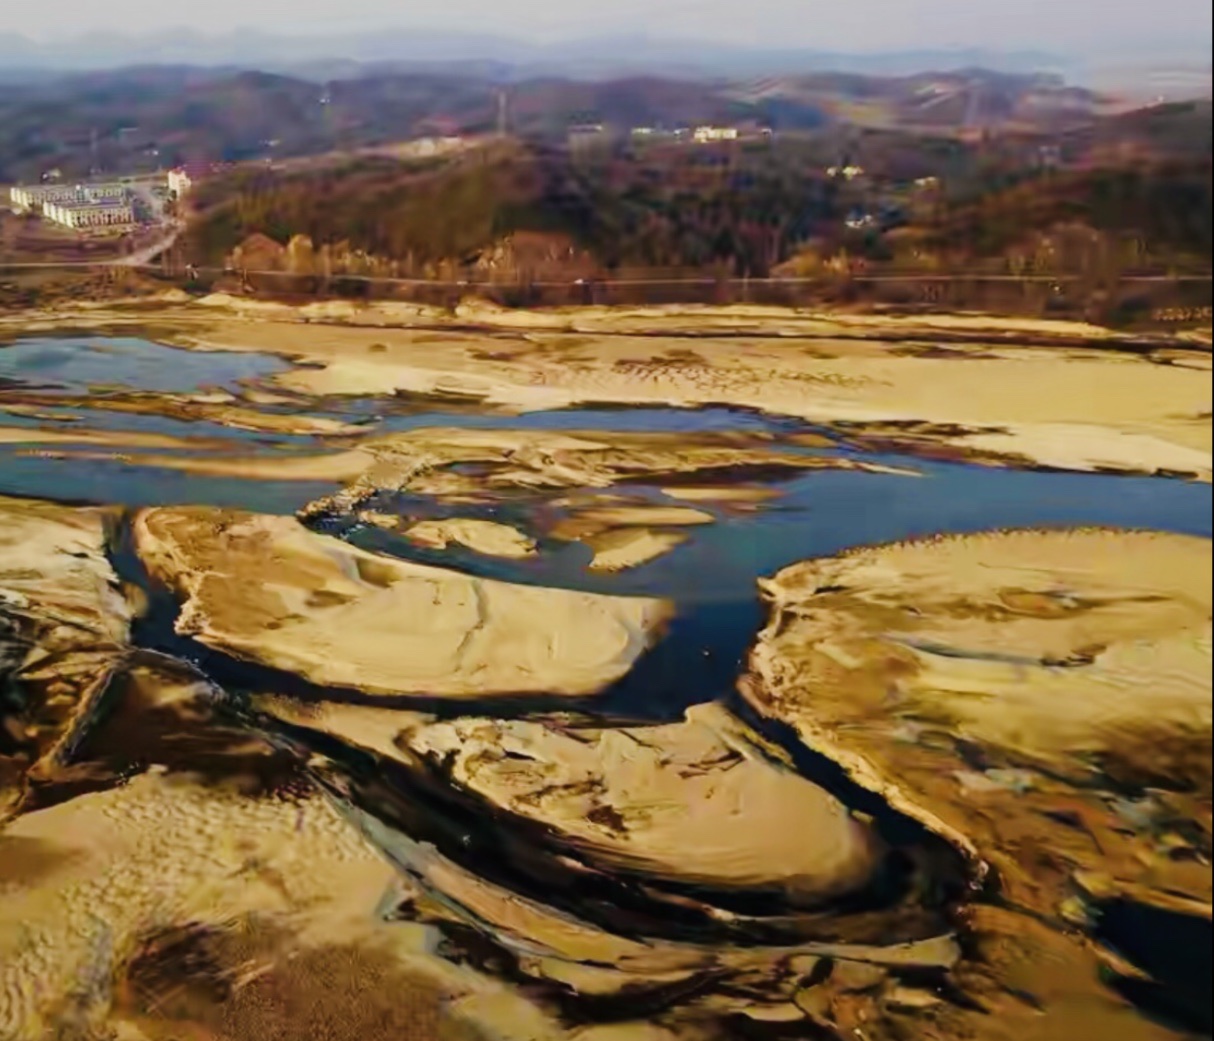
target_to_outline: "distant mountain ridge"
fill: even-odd
[[[746,48],[725,43],[655,39],[642,36],[575,39],[553,43],[536,43],[496,36],[404,29],[330,36],[286,36],[245,28],[213,36],[182,28],[141,36],[97,32],[60,41],[40,42],[18,34],[0,32],[0,72],[12,83],[14,71],[24,75],[111,69],[135,65],[160,64],[222,65],[285,72],[320,79],[349,77],[354,68],[367,65],[425,67],[443,71],[459,66],[502,81],[548,75],[589,78],[660,73],[667,76],[728,77],[832,71],[887,75],[978,67],[1012,73],[1067,73],[1075,63],[1059,55],[1032,51],[1004,51],[976,48],[896,51],[866,54],[799,49]]]

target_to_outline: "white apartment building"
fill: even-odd
[[[183,166],[169,171],[167,175],[167,189],[178,198],[184,197],[192,186],[193,180],[190,175]]]
[[[128,186],[115,182],[71,185],[53,184],[41,184],[25,186],[13,186],[10,190],[10,200],[13,210],[26,211],[42,208],[49,204],[95,205],[105,203],[124,203],[128,197]]]
[[[695,128],[692,135],[695,142],[700,143],[706,143],[735,140],[739,137],[739,130],[734,127],[723,127],[701,126]]]
[[[129,202],[122,201],[80,202],[43,202],[42,211],[44,218],[72,229],[116,228],[129,226],[135,223],[134,212]]]

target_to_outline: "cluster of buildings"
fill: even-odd
[[[10,203],[16,212],[38,212],[45,219],[72,229],[114,229],[127,227],[136,223],[128,187],[123,183],[110,182],[73,185],[48,183],[26,186],[15,186],[10,189]]]
[[[613,144],[626,138],[637,144],[649,143],[680,144],[692,143],[702,145],[772,138],[773,132],[769,127],[754,125],[733,126],[715,125],[684,126],[671,128],[652,126],[635,126],[626,131],[599,123],[577,123],[568,127],[566,132],[567,144],[574,150]]]
[[[697,143],[702,144],[737,140],[739,136],[739,130],[735,127],[706,126],[695,127],[692,132],[692,139]]]
[[[771,137],[773,132],[767,127],[742,128],[735,126],[702,125],[694,127],[680,127],[669,129],[646,126],[633,127],[630,132],[631,139],[639,141],[652,140],[692,141],[698,144],[707,144],[734,141],[744,138]]]

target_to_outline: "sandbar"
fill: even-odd
[[[482,554],[517,559],[533,556],[536,552],[536,541],[508,525],[472,518],[449,518],[420,521],[404,530],[405,537],[421,545],[444,550],[453,542]]]
[[[647,598],[610,597],[494,581],[369,553],[330,537],[312,533],[294,519],[205,508],[143,510],[134,523],[137,549],[152,575],[172,588],[183,601],[176,629],[231,655],[300,674],[312,683],[379,694],[425,694],[454,697],[528,693],[591,694],[623,675],[652,639],[669,610],[663,601]]]
[[[615,572],[645,564],[663,555],[686,541],[687,536],[681,532],[655,531],[645,528],[628,528],[608,531],[584,537],[580,540],[593,551],[594,555],[588,566],[591,571]]]
[[[878,843],[840,802],[787,767],[766,757],[756,744],[746,741],[744,728],[718,706],[704,705],[690,711],[685,721],[661,726],[612,729],[569,729],[525,721],[467,718],[407,729],[399,739],[405,748],[451,771],[452,781],[506,811],[545,823],[559,832],[562,840],[600,866],[711,887],[773,889],[785,893],[794,905],[824,900],[864,885],[874,867]]]

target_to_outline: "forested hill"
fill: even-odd
[[[708,270],[760,278],[809,250],[820,259],[856,255],[875,265],[1003,269],[1061,232],[1092,244],[1073,262],[1059,254],[1057,265],[1103,263],[1130,268],[1208,270],[1211,244],[1211,173],[1208,159],[1072,169],[984,169],[980,154],[971,161],[964,191],[925,190],[905,178],[873,172],[852,182],[830,175],[801,149],[780,147],[696,148],[639,153],[625,150],[589,161],[563,149],[497,141],[450,158],[407,163],[381,158],[356,159],[288,173],[248,169],[209,182],[198,192],[185,244],[195,262],[218,264],[254,234],[284,246],[296,235],[383,273],[425,278],[479,264],[506,240],[526,232],[555,278],[570,270],[571,257],[598,270]],[[958,166],[955,158],[942,154],[940,164]]]
[[[566,239],[603,267],[724,267],[741,272],[765,273],[799,242],[838,222],[838,187],[819,171],[808,170],[793,159],[783,162],[762,151],[730,163],[707,162],[704,151],[664,157],[660,165],[626,157],[600,164],[582,164],[561,151],[502,143],[433,164],[402,164],[384,160],[359,160],[340,167],[288,175],[237,173],[211,183],[195,202],[199,209],[187,235],[187,247],[195,259],[214,263],[255,232],[285,244],[295,234],[396,263],[398,271],[416,273],[443,262],[466,262],[514,232],[538,232]]]

